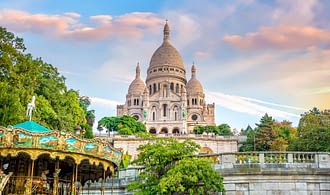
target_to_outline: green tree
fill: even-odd
[[[109,133],[112,131],[114,131],[118,133],[119,134],[126,135],[137,134],[142,132],[146,132],[146,128],[144,124],[133,117],[128,115],[124,115],[120,117],[104,117],[99,121],[98,122],[98,126],[101,127],[101,126],[105,127],[108,131]]]
[[[273,128],[275,124],[275,120],[270,116],[266,113],[261,119],[259,124],[256,124],[255,139],[255,147],[257,151],[269,151],[271,147],[272,143],[276,138],[276,133]]]
[[[82,127],[85,131],[84,137],[87,138],[93,138],[93,135],[92,128],[94,124],[95,120],[95,110],[88,110],[89,105],[90,107],[91,102],[90,98],[87,96],[80,96],[79,98],[80,106],[83,108],[84,112],[84,116],[86,121],[87,122],[81,125]]]
[[[192,195],[195,194],[213,194],[216,192],[224,192],[223,179],[218,172],[215,171],[211,164],[209,160],[204,159],[192,158],[186,158],[181,160],[162,177],[159,184],[159,187],[161,194],[183,193],[187,192]]]
[[[32,96],[36,96],[36,107],[32,119],[50,128],[51,129],[73,131],[77,124],[82,124],[86,123],[83,116],[84,112],[80,105],[78,99],[79,95],[77,91],[68,89],[65,85],[65,78],[58,72],[57,68],[42,61],[41,58],[34,58],[31,54],[25,53],[26,48],[22,38],[15,37],[13,33],[9,32],[4,28],[0,27],[0,90],[1,94],[0,101],[0,121],[2,126],[12,125],[27,119],[25,115],[26,106],[31,100]]]
[[[140,180],[129,185],[128,189],[136,194],[172,194],[175,192],[183,192],[191,194],[209,194],[216,191],[224,191],[222,180],[221,176],[214,170],[209,161],[194,158],[194,156],[200,148],[200,146],[190,140],[186,140],[183,142],[179,142],[174,139],[156,139],[144,145],[140,145],[138,149],[139,153],[138,158],[133,163],[137,165],[144,166],[144,170],[140,173],[139,178]],[[173,181],[177,179],[177,182]]]
[[[231,136],[233,135],[233,131],[232,133],[230,126],[228,124],[222,123],[224,124],[220,124],[218,127],[218,135]]]
[[[329,138],[330,140],[330,114],[329,110],[320,111],[316,108],[313,109],[303,114],[299,121],[297,132],[297,135],[292,141],[289,145],[289,150],[300,151],[323,151],[330,152]]]
[[[255,130],[250,127],[252,126],[248,125],[248,126],[244,131],[243,130],[241,134],[244,136],[244,135],[247,136],[247,139],[245,143],[240,147],[239,151],[243,152],[248,151],[254,151],[255,149]]]

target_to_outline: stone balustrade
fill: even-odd
[[[273,151],[275,152],[245,152],[227,153],[208,155],[204,156],[212,156],[215,160],[215,164],[217,164],[223,168],[234,168],[234,166],[245,165],[257,165],[264,167],[270,164],[287,165],[300,167],[321,168],[330,168],[330,153],[316,152],[289,152],[291,151],[283,152],[279,152]]]

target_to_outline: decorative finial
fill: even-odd
[[[28,115],[30,122],[32,118],[32,113],[35,108],[35,96],[32,96],[32,100],[29,104],[28,102],[27,108],[26,115],[27,117]]]
[[[192,70],[192,78],[196,77],[196,69],[195,64],[193,61],[191,72]]]
[[[169,41],[169,39],[170,29],[168,24],[168,20],[166,18],[166,24],[165,22],[163,33],[164,31],[164,41]]]
[[[139,78],[140,76],[140,68],[139,63],[138,61],[136,68],[136,78]]]

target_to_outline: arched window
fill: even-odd
[[[166,117],[167,115],[167,104],[163,104],[163,117]]]
[[[154,110],[152,113],[152,119],[154,122],[156,118],[156,114]]]
[[[178,128],[174,128],[172,131],[173,134],[179,134],[179,129]]]
[[[168,133],[168,129],[165,127],[163,127],[159,133],[162,134],[167,134]]]
[[[149,133],[154,134],[156,134],[156,129],[152,127],[151,129],[150,127]]]
[[[150,84],[149,86],[149,93],[151,96],[152,92],[152,88]]]
[[[176,93],[179,93],[179,84],[176,84],[176,91],[175,89]]]
[[[171,83],[170,86],[171,91],[174,91],[174,83]]]
[[[157,90],[156,87],[156,83],[154,83],[153,86],[153,92],[154,94]]]

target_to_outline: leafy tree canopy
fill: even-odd
[[[146,128],[144,124],[133,117],[128,115],[124,115],[120,117],[104,117],[99,121],[98,122],[98,126],[101,127],[103,127],[102,126],[106,128],[108,132],[113,131],[117,132],[119,134],[124,135],[128,135],[137,134],[142,132],[146,132]]]
[[[290,142],[296,135],[296,128],[292,128],[292,123],[289,121],[283,120],[285,121],[279,122],[275,121],[272,117],[266,114],[260,119],[260,123],[255,125],[258,126],[253,130],[249,125],[246,130],[241,133],[247,136],[247,140],[240,149],[240,151],[283,151],[287,150],[288,146]]]
[[[329,152],[330,150],[330,146],[329,142],[330,138],[330,111],[328,110],[321,111],[314,107],[313,109],[303,114],[299,122],[297,131],[297,135],[292,141],[289,145],[289,150],[300,151],[315,151],[322,152],[320,151]]]
[[[199,126],[201,125],[194,127],[193,131],[195,134],[212,133],[216,135],[228,136],[232,136],[233,134],[229,125],[227,124],[221,124],[218,126],[213,125],[201,126]]]
[[[33,115],[32,120],[38,122],[51,129],[73,131],[78,124],[82,125],[86,124],[85,113],[79,102],[79,95],[77,91],[67,89],[65,83],[65,79],[54,66],[45,62],[39,58],[35,58],[30,54],[24,53],[26,49],[22,38],[16,37],[13,33],[9,32],[4,28],[0,27],[0,112],[0,125],[4,126],[11,125],[27,120],[25,113],[27,104],[31,101],[32,96],[36,96],[36,108]]]
[[[213,194],[213,192],[220,192],[224,191],[223,183],[222,177],[214,170],[209,161],[193,157],[201,147],[191,140],[187,140],[181,143],[174,139],[155,139],[155,140],[139,147],[139,153],[138,157],[133,163],[137,165],[144,166],[144,171],[140,173],[139,178],[140,180],[129,185],[128,189],[136,194],[169,194],[178,193],[201,194]]]

